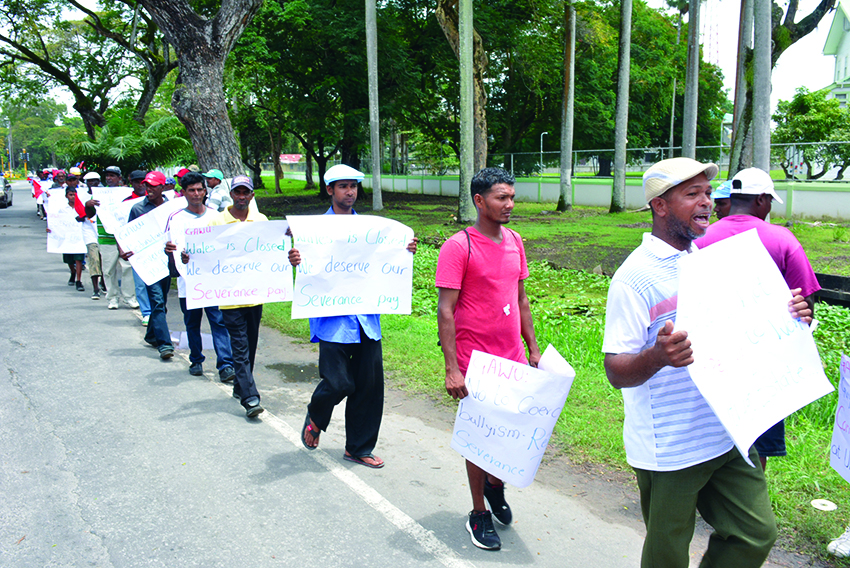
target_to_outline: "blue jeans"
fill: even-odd
[[[133,269],[132,271],[135,284],[135,294],[142,316],[150,316],[151,312],[151,303],[147,291],[147,287],[145,283]]]
[[[168,292],[170,288],[171,278],[166,277],[150,286],[146,286],[146,291],[145,295],[150,301],[150,317],[145,337],[146,342],[158,348],[161,353],[166,348],[174,349],[171,339],[166,318],[166,300]]]
[[[179,298],[180,306],[184,316],[184,320],[190,351],[190,363],[201,363],[205,361],[205,357],[202,352],[201,323],[204,312],[206,313],[210,328],[214,347],[217,357],[216,368],[220,371],[225,368],[234,366],[231,348],[230,337],[223,322],[221,310],[217,307],[208,307],[188,310],[185,298]]]

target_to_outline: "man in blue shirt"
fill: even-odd
[[[371,453],[377,442],[382,416],[384,394],[380,318],[377,314],[309,318],[311,342],[319,343],[319,371],[322,379],[312,396],[301,434],[302,443],[309,451],[318,448],[320,434],[327,429],[335,406],[347,397],[346,410],[346,445],[344,459],[372,468],[382,468],[385,462]],[[323,175],[332,203],[326,214],[356,214],[353,207],[357,197],[358,185],[365,178],[364,174],[346,165],[335,165]],[[299,250],[292,248],[289,254],[290,263],[296,267],[301,261]],[[406,248],[415,254],[418,239],[414,238]]]

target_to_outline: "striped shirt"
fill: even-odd
[[[729,451],[733,446],[732,440],[693,382],[687,368],[663,367],[643,385],[622,389],[625,408],[624,439],[628,462],[635,468],[656,471],[675,471],[705,462]],[[680,257],[689,253],[675,248],[647,232],[642,243],[626,260],[613,276],[608,296],[603,352],[615,354],[625,353],[636,354],[654,345],[659,331],[669,319],[675,323],[678,291],[678,266]]]

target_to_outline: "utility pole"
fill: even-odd
[[[471,179],[474,174],[474,161],[473,64],[473,17],[472,0],[459,0],[458,5],[459,22],[458,26],[459,38],[459,47],[458,52],[460,75],[460,167],[458,221],[463,222],[475,219],[475,212],[471,197],[470,190]]]
[[[694,159],[696,146],[698,108],[699,68],[699,20],[700,0],[690,0],[689,5],[688,55],[686,74],[685,95],[683,114],[683,125],[682,156]]]
[[[753,166],[770,173],[770,114],[771,64],[771,25],[771,10],[772,4],[771,0],[753,0],[754,57],[753,62],[753,117],[752,121],[753,137]]]
[[[560,162],[560,184],[559,201],[557,207],[558,211],[567,211],[572,209],[572,184],[571,180],[573,167],[572,157],[574,122],[575,64],[575,47],[576,11],[572,0],[566,0],[565,5],[565,50],[564,69],[565,79],[561,129]]]
[[[382,189],[381,182],[382,150],[380,140],[380,130],[379,107],[377,75],[378,69],[377,48],[376,0],[365,0],[367,63],[369,98],[370,137],[372,161],[372,211],[382,211]]]

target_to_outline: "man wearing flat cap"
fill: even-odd
[[[693,535],[696,510],[715,530],[700,566],[738,568],[762,566],[778,534],[762,468],[749,466],[733,444],[731,438],[690,377],[687,367],[694,361],[687,330],[674,330],[677,308],[679,259],[696,250],[692,242],[706,232],[711,214],[711,180],[719,172],[716,164],[703,164],[689,158],[672,158],[653,165],[643,176],[644,195],[652,210],[652,232],[644,234],[642,244],[627,258],[614,275],[609,289],[603,346],[606,374],[611,384],[622,391],[625,408],[624,440],[628,462],[636,473],[646,531],[641,568],[685,568],[689,566],[689,544]],[[792,315],[810,321],[810,312],[803,297],[797,293],[788,305]],[[755,449],[750,449],[750,460],[759,459]]]

